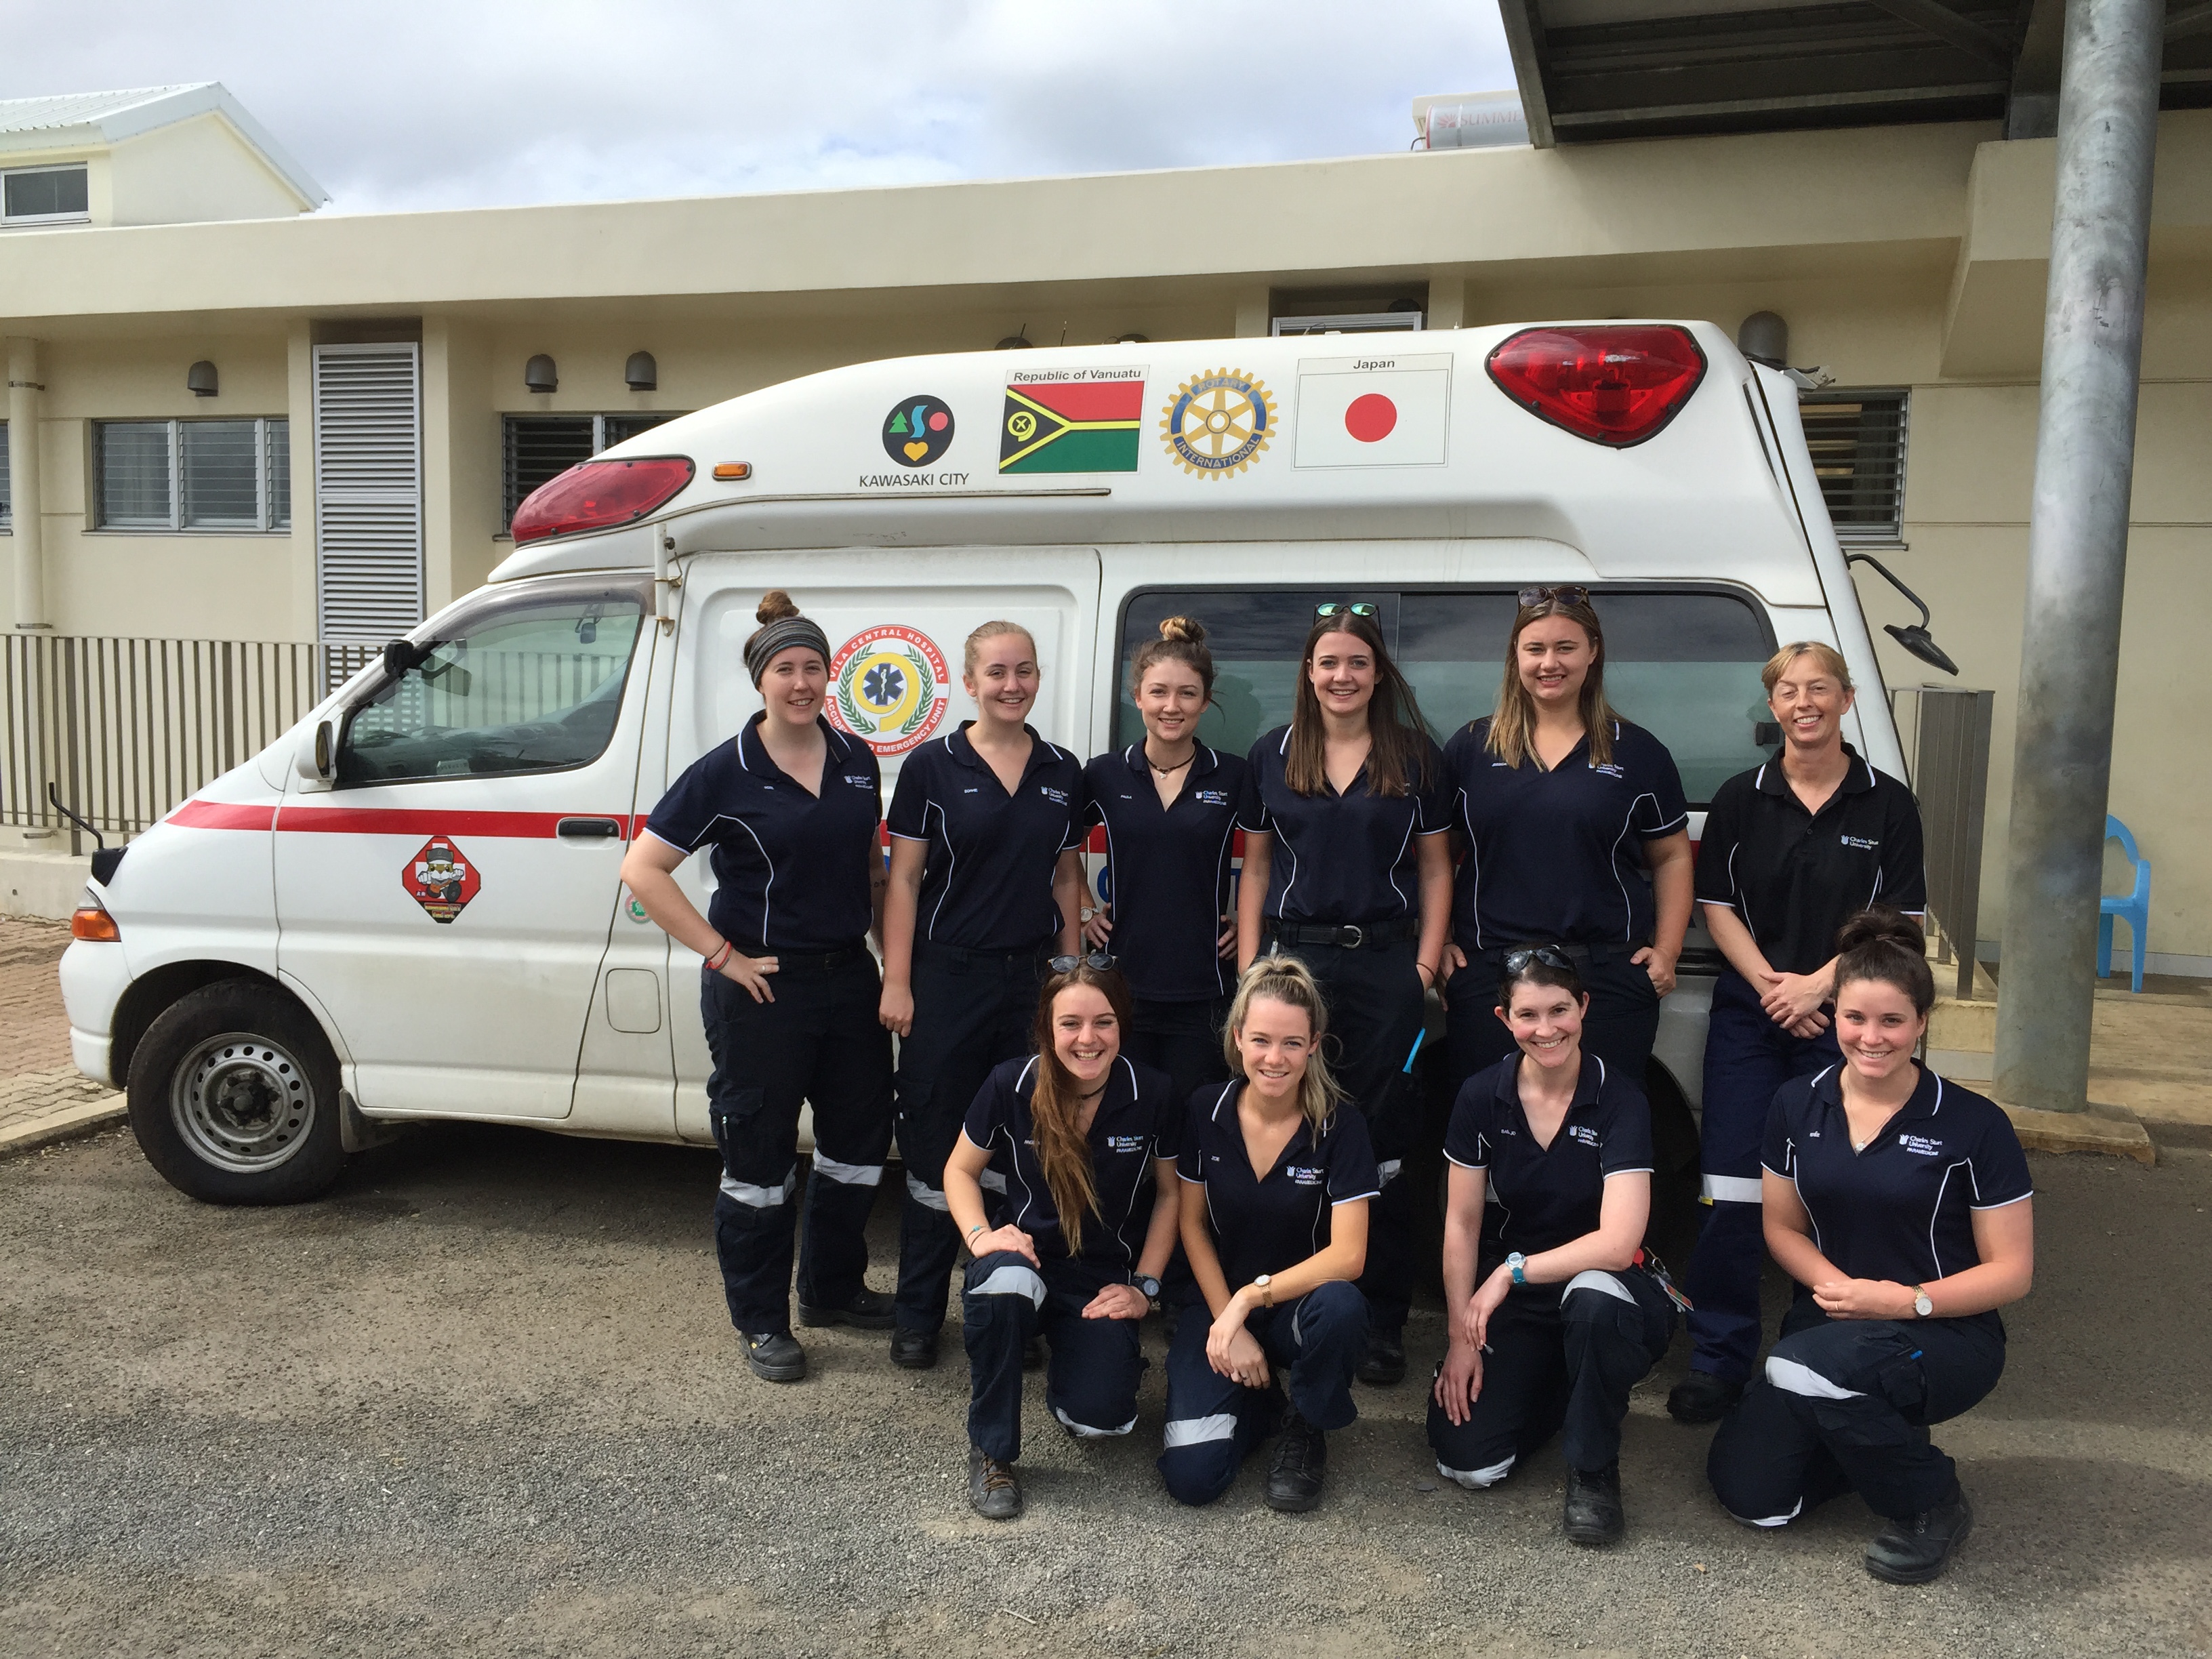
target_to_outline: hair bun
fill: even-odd
[[[1893,907],[1875,904],[1852,915],[1842,925],[1836,941],[1838,956],[1872,945],[1888,945],[1917,957],[1923,957],[1926,951],[1925,930],[1912,918]]]
[[[1164,641],[1202,644],[1206,637],[1206,629],[1197,619],[1185,616],[1172,616],[1164,619],[1159,625],[1159,637]]]
[[[799,617],[801,613],[787,592],[781,589],[773,589],[764,593],[756,611],[756,622],[765,624],[784,618]]]

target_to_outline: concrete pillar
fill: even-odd
[[[43,392],[39,363],[39,341],[13,337],[6,341],[13,568],[13,623],[18,629],[42,629],[51,627],[45,572],[40,454]]]
[[[2165,0],[2068,0],[2060,94],[2056,185],[2014,771],[1994,1084],[1996,1097],[2017,1107],[2079,1112],[2087,1103],[2094,965],[2134,450]]]
[[[1272,291],[1264,283],[1239,288],[1235,296],[1235,330],[1237,337],[1267,337],[1272,334]]]
[[[1449,330],[1462,327],[1465,318],[1466,279],[1463,271],[1454,268],[1433,270],[1429,276],[1426,315],[1424,319],[1425,327],[1431,330]]]

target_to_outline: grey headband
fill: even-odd
[[[749,639],[744,649],[744,660],[756,686],[759,685],[771,660],[779,652],[795,646],[809,646],[819,653],[826,666],[832,656],[826,635],[817,623],[803,616],[789,616],[765,623]]]

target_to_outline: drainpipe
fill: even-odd
[[[1995,1061],[1995,1094],[2016,1107],[2080,1112],[2087,1106],[2094,979],[2132,473],[2165,0],[2068,0],[2060,93],[2056,186],[2032,513]]]
[[[40,382],[37,340],[18,337],[7,339],[9,455],[14,575],[14,626],[20,629],[45,629],[51,625],[46,603],[43,550],[42,497],[38,456],[43,386]]]

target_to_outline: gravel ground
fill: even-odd
[[[1193,1513],[1169,1503],[1152,1468],[1162,1413],[1157,1331],[1137,1435],[1084,1449],[1051,1428],[1032,1379],[1025,1520],[991,1527],[964,1504],[964,1374],[954,1333],[935,1372],[894,1370],[877,1335],[812,1333],[813,1378],[783,1389],[750,1379],[725,1322],[708,1238],[711,1154],[441,1127],[358,1160],[330,1200],[288,1211],[219,1211],[179,1197],[118,1132],[0,1164],[0,1649],[9,1654],[696,1654],[710,1644],[760,1655],[1031,1653],[1350,1655],[1626,1653],[1657,1655],[2184,1654],[2212,1650],[2212,1384],[2199,1270],[2212,1200],[2212,1154],[2182,1152],[2158,1167],[2037,1157],[2045,1270],[2033,1299],[2012,1319],[2014,1365],[1991,1401],[1942,1435],[1962,1461],[1982,1521],[1954,1573],[1921,1591],[1876,1584],[1857,1559],[1875,1522],[1849,1498],[1778,1537],[1747,1534],[1717,1512],[1700,1478],[1705,1433],[1673,1425],[1660,1404],[1685,1351],[1639,1390],[1626,1435],[1631,1539],[1613,1552],[1579,1552],[1557,1534],[1562,1468],[1553,1449],[1487,1495],[1439,1487],[1423,1450],[1418,1386],[1362,1394],[1363,1420],[1333,1440],[1329,1497],[1311,1516],[1276,1516],[1260,1503],[1258,1460],[1220,1504]],[[1420,1370],[1441,1346],[1433,1314],[1410,1332]],[[877,1261],[890,1260],[896,1213],[878,1212]]]

